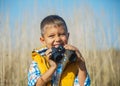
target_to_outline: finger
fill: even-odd
[[[76,49],[74,46],[70,45],[65,45],[64,48],[66,49],[75,51]]]
[[[46,57],[47,56],[53,51],[50,49],[48,49],[45,53]]]
[[[51,56],[51,53],[50,52],[47,56],[49,60]]]
[[[81,58],[82,56],[79,50],[75,47],[71,45],[68,45],[68,44],[64,46],[65,48],[66,49],[75,51],[78,58]]]
[[[68,44],[64,46],[64,48],[70,50],[70,48],[71,50],[70,45],[69,46]]]

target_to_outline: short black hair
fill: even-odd
[[[41,33],[42,37],[44,33],[44,29],[45,25],[48,25],[53,24],[59,26],[63,26],[66,31],[67,32],[68,32],[66,23],[65,22],[63,18],[57,15],[50,15],[46,17],[45,17],[42,21],[40,25]]]

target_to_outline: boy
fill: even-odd
[[[32,52],[32,58],[33,60],[31,65],[30,66],[28,74],[28,86],[80,86],[90,86],[90,79],[86,69],[84,58],[82,57],[80,52],[77,48],[73,46],[68,44],[68,40],[69,36],[68,30],[65,22],[60,16],[56,15],[50,15],[43,19],[41,23],[41,35],[40,40],[44,47],[37,49]],[[66,50],[70,50],[75,52],[76,56],[77,59],[73,62],[69,62],[66,64],[64,69],[62,69],[64,61],[65,61],[65,57],[63,57],[63,62],[57,62],[51,59],[53,50],[52,51],[53,46],[54,48],[58,48],[61,44],[65,49]],[[75,58],[74,56],[73,58]]]

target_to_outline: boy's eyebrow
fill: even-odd
[[[53,35],[55,33],[48,33],[48,35]]]

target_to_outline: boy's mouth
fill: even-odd
[[[54,47],[56,48],[60,46],[61,45],[63,44],[55,44]]]

